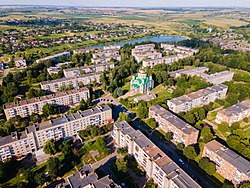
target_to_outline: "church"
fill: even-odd
[[[131,81],[130,84],[130,91],[132,91],[132,90],[136,93],[147,93],[154,88],[154,79],[153,81],[152,76],[148,76],[144,68],[141,68],[139,71],[138,75],[137,76],[133,76]]]

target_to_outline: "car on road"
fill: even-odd
[[[183,165],[185,164],[183,160],[181,159],[177,160]]]

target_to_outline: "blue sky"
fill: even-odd
[[[196,7],[209,6],[216,7],[214,6],[226,7],[235,6],[246,7],[250,7],[250,0],[0,0],[0,5],[22,4],[25,5],[25,4],[30,5],[68,5],[73,6],[71,5],[80,6],[102,6],[111,7],[116,6],[123,7],[121,6],[130,7],[184,7],[191,7],[189,6]]]

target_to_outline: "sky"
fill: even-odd
[[[246,7],[250,8],[250,0],[0,0],[0,5],[55,5],[78,6],[89,6],[94,7],[92,6],[111,7],[236,7],[234,6],[241,7]]]

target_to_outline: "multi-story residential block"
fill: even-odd
[[[236,185],[238,185],[242,182],[246,181],[250,181],[250,162],[239,155],[237,154],[233,151],[215,140],[213,140],[208,143],[204,145],[203,153],[202,155],[203,157],[207,157],[216,164],[216,171],[224,178],[232,182]]]
[[[155,51],[155,44],[147,44],[143,45],[138,45],[133,48],[135,49],[132,49],[132,55],[138,54],[139,53],[143,53],[151,51]]]
[[[0,138],[0,156],[2,161],[7,158],[14,157],[20,158],[30,153],[32,153],[44,147],[45,143],[49,140],[53,139],[55,140],[59,140],[63,138],[70,137],[77,135],[77,132],[84,129],[88,126],[102,126],[109,123],[113,123],[112,114],[112,110],[107,104],[102,106],[98,106],[94,108],[83,111],[79,111],[76,113],[68,115],[65,115],[59,118],[50,120],[45,122],[35,124],[26,128],[26,130],[22,132],[15,132],[10,135]]]
[[[221,124],[219,123],[225,122],[229,124],[231,127],[232,123],[240,121],[250,116],[250,100],[245,100],[226,109],[224,109],[218,112],[216,116],[215,122]]]
[[[207,71],[209,71],[209,68],[205,67],[198,67],[200,68],[189,69],[185,69],[174,71],[175,72],[170,72],[169,75],[174,78],[186,74],[184,75],[195,76],[199,76],[205,80],[207,82],[214,84],[220,84],[227,81],[231,81],[233,78],[234,73],[230,71],[224,71],[213,74],[209,74],[211,75],[204,73]]]
[[[109,63],[106,63],[94,65],[79,67],[67,69],[64,69],[63,71],[65,78],[69,78],[81,76],[82,74],[80,73],[84,72],[86,74],[96,72],[104,72],[104,71],[109,69],[113,69],[115,65],[114,64],[113,62]]]
[[[53,67],[51,67],[47,68],[47,72],[51,75],[54,74],[58,74],[60,70],[60,69],[63,65],[67,65],[71,63],[72,62],[67,62],[63,63],[59,63],[57,64]]]
[[[199,52],[199,50],[197,49],[187,48],[189,47],[178,46],[167,44],[162,43],[161,45],[161,49],[162,47],[166,52],[173,53],[173,52],[179,54],[185,54],[189,56],[191,56]]]
[[[62,87],[66,87],[70,85],[74,87],[75,88],[79,88],[79,84],[82,83],[83,85],[87,85],[92,83],[94,82],[99,83],[100,77],[102,73],[98,72],[94,73],[93,73],[82,75],[77,77],[67,78],[58,79],[49,81],[41,82],[41,89],[45,90],[48,92],[57,92]]]
[[[94,58],[91,58],[91,62],[94,64],[105,63],[113,61],[111,60],[117,61],[121,61],[121,56],[119,55],[116,55],[107,57],[103,56]]]
[[[81,49],[73,50],[73,53],[76,54],[83,54],[93,52],[97,49],[93,48],[84,48],[86,49]]]
[[[104,45],[103,50],[108,50],[119,51],[121,47],[122,46],[117,45],[115,46],[105,46]]]
[[[156,122],[157,122],[160,129],[161,129],[165,132],[172,132],[173,134],[173,141],[176,143],[181,143],[185,145],[186,146],[194,144],[196,144],[198,139],[199,131],[178,117],[176,115],[157,104],[158,105],[151,106],[149,109],[149,116],[150,118],[154,118]]]
[[[175,55],[177,56],[167,56],[155,59],[147,59],[143,60],[143,67],[148,67],[152,68],[156,65],[161,64],[171,64],[183,58],[183,56]]]
[[[192,108],[199,107],[209,104],[210,102],[214,102],[217,99],[221,99],[225,97],[227,93],[228,87],[222,84],[217,85],[213,86],[212,86],[195,92],[172,99],[167,101],[167,104],[170,110],[176,113],[182,112],[186,112],[192,109]]]
[[[40,97],[33,98],[19,101],[5,104],[4,107],[4,111],[7,119],[11,119],[9,118],[14,117],[19,114],[21,117],[25,117],[29,116],[33,113],[42,113],[42,109],[45,104],[55,104],[59,106],[57,107],[64,106],[72,106],[78,104],[79,104],[82,99],[87,100],[89,97],[89,89],[87,88],[82,88],[78,89],[72,90],[57,93]]]
[[[14,62],[16,67],[19,68],[26,68],[27,66],[26,60],[24,58],[20,57],[16,58],[15,57]]]
[[[134,59],[138,62],[140,62],[147,59],[157,59],[162,58],[162,53],[156,51],[155,48],[155,44],[148,44],[144,45],[139,45],[134,47],[136,48],[132,49],[132,55],[136,58]]]
[[[173,161],[153,143],[142,133],[138,130],[134,130],[127,122],[123,121],[124,122],[115,122],[114,127],[112,134],[113,139],[114,138],[115,142],[118,147],[127,147],[130,155],[134,156],[139,165],[144,169],[148,178],[152,178],[156,184],[160,187],[169,188],[196,188],[201,187],[187,174]]]
[[[62,53],[56,54],[51,56],[47,56],[47,57],[36,60],[37,64],[38,63],[49,60],[56,61],[57,61],[62,57],[69,57],[70,56],[70,52],[64,52]]]
[[[85,166],[81,168],[78,172],[76,172],[72,175],[67,178],[70,188],[120,188],[120,186],[119,186],[113,182],[113,180],[108,177],[110,176],[106,176],[100,179],[98,179],[98,177],[91,165],[85,165]]]

